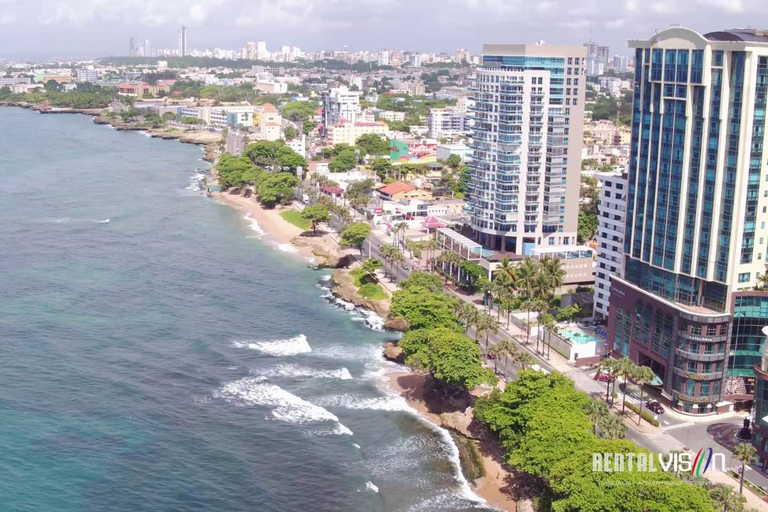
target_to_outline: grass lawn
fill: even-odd
[[[358,288],[363,285],[362,280],[366,273],[360,268],[356,268],[350,272],[350,276],[354,285]]]
[[[367,298],[373,300],[384,300],[388,298],[388,295],[380,285],[371,283],[367,283],[369,284],[365,284],[359,288],[358,292],[362,297]]]
[[[280,213],[280,216],[285,220],[297,227],[305,231],[310,230],[311,228],[311,222],[302,219],[300,211],[292,210],[287,210]]]

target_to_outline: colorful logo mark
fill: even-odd
[[[703,475],[709,468],[713,458],[714,452],[712,448],[701,448],[694,459],[691,470],[691,474],[698,477]]]

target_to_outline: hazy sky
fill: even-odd
[[[768,2],[763,0],[158,0],[0,0],[0,57],[94,56],[121,55],[127,52],[129,37],[134,36],[137,42],[149,39],[152,47],[176,47],[178,26],[188,25],[188,48],[222,47],[236,49],[244,46],[246,41],[265,39],[271,51],[283,44],[297,45],[306,50],[333,49],[348,45],[351,50],[389,48],[452,52],[461,46],[477,53],[484,42],[517,43],[544,40],[553,44],[580,44],[589,39],[591,26],[593,40],[609,45],[612,53],[628,54],[626,39],[648,38],[658,29],[680,24],[704,33],[712,30],[745,26],[768,19]]]

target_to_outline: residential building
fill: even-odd
[[[536,259],[551,258],[560,260],[565,274],[563,282],[563,286],[559,291],[561,292],[579,285],[584,286],[590,286],[594,284],[595,278],[595,250],[586,246],[570,245],[568,246],[542,246],[535,248],[531,251],[531,256]]]
[[[356,123],[361,112],[359,91],[350,91],[345,85],[322,92],[323,120],[323,134],[327,137],[329,128],[343,122],[352,123]]]
[[[411,183],[399,182],[394,182],[380,187],[377,189],[378,193],[382,200],[395,201],[417,199],[428,201],[433,199],[431,192],[425,189],[420,189]]]
[[[752,443],[758,452],[756,454],[757,464],[764,472],[768,466],[768,353],[764,350],[760,364],[756,365],[754,368],[756,379],[754,409],[754,417],[752,425]],[[768,337],[768,327],[763,327],[761,331],[763,338]],[[764,341],[763,343],[764,347],[768,346]]]
[[[402,122],[405,120],[406,114],[405,112],[389,111],[382,111],[378,113],[378,118],[382,120],[393,122]]]
[[[609,64],[609,47],[605,46],[601,46],[594,42],[590,42],[583,44],[587,49],[587,53],[586,72],[587,76],[598,76],[603,75]]]
[[[476,106],[470,109],[472,127],[470,131],[472,154],[469,164],[472,174],[469,190],[468,209],[477,240],[488,249],[519,254],[530,254],[533,248],[541,245],[554,246],[571,245],[576,242],[585,92],[584,66],[587,48],[575,46],[523,45],[484,45],[482,61],[472,91]]]
[[[764,339],[759,330],[768,323],[768,293],[754,290],[766,268],[768,207],[768,161],[763,150],[768,89],[768,33],[751,29],[724,30],[703,35],[688,29],[676,27],[660,31],[647,41],[629,41],[635,52],[635,80],[624,251],[624,276],[611,279],[611,302],[607,332],[613,353],[652,368],[661,383],[662,396],[677,410],[691,414],[707,414],[752,407],[755,365],[760,366]]]
[[[356,123],[340,123],[329,127],[327,131],[327,137],[333,145],[345,143],[351,145],[355,145],[359,137],[363,135],[372,134],[378,135],[385,137],[389,137],[389,129],[387,124],[383,122],[360,122]]]
[[[254,119],[254,124],[257,128],[255,138],[262,140],[275,141],[283,138],[282,127],[282,118],[275,106],[269,103],[266,103],[256,108]]]
[[[446,161],[453,153],[461,158],[462,162],[466,162],[471,154],[471,150],[469,146],[459,143],[461,144],[442,144],[437,146],[436,153],[437,160],[442,161]]]
[[[265,81],[258,80],[255,84],[255,89],[261,92],[269,94],[284,94],[288,92],[288,83],[277,82],[273,80],[263,80]]]
[[[28,76],[8,77],[4,77],[0,76],[0,87],[10,87],[16,85],[32,84],[32,78]]]
[[[602,322],[607,320],[609,313],[610,285],[612,276],[622,276],[623,267],[624,233],[626,218],[627,182],[626,173],[616,171],[596,173],[595,177],[602,183],[600,198],[597,237],[597,266],[595,280],[594,317],[597,322]]]
[[[430,138],[438,139],[451,139],[456,136],[464,134],[466,112],[452,107],[438,108],[430,109],[428,123],[428,133]]]
[[[77,70],[77,82],[86,82],[93,83],[98,82],[100,74],[98,70],[93,68],[92,66],[87,67],[82,67]]]
[[[185,26],[182,26],[179,31],[178,50],[178,55],[181,57],[185,57],[187,54],[187,30]]]

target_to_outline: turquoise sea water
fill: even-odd
[[[77,511],[457,511],[482,509],[456,473],[455,449],[444,433],[417,418],[400,399],[380,390],[382,373],[389,368],[380,357],[380,345],[391,335],[369,328],[360,314],[338,309],[323,298],[325,273],[311,271],[302,260],[281,251],[239,212],[202,196],[197,182],[205,168],[200,148],[99,127],[86,116],[44,115],[18,109],[0,107],[0,499],[2,512]]]

